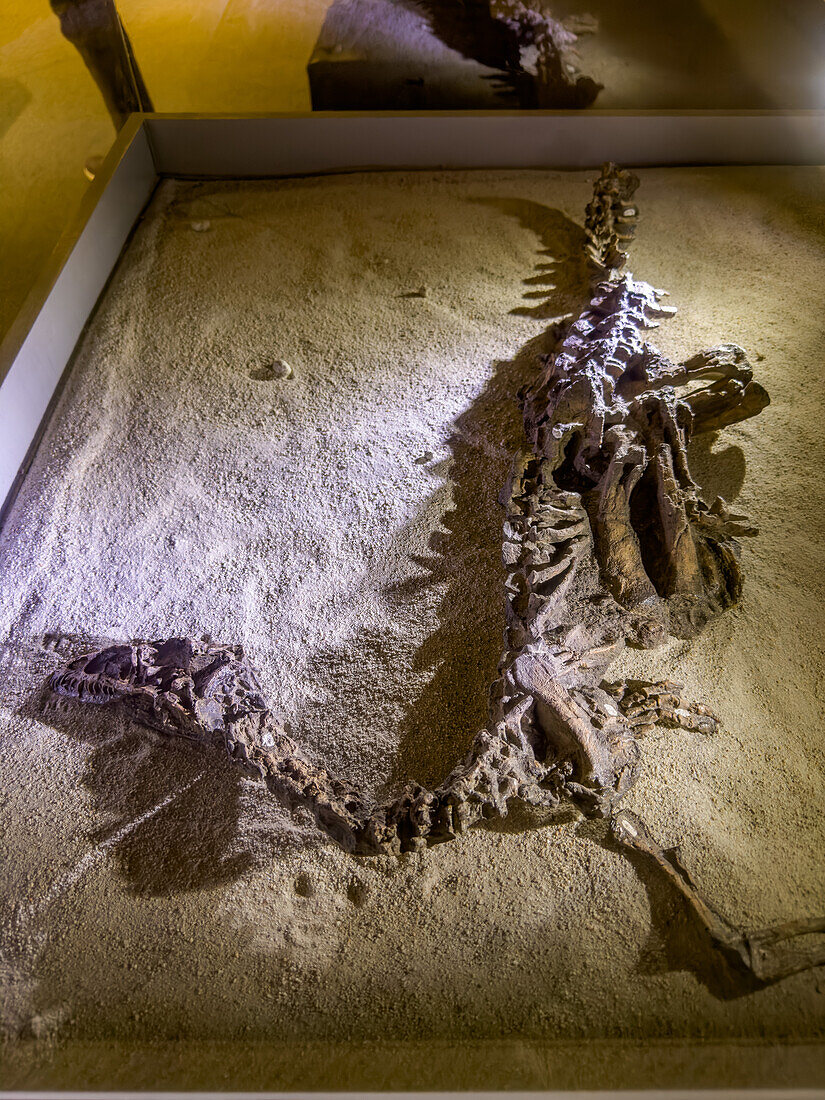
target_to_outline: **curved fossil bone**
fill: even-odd
[[[376,807],[306,756],[272,714],[240,649],[182,638],[117,645],[78,658],[50,677],[51,691],[94,703],[122,703],[141,721],[171,734],[225,743],[231,757],[257,772],[279,798],[309,807],[319,824],[346,849],[363,854],[413,851],[454,837],[480,819],[505,814],[512,799],[550,809],[566,798],[585,812],[609,817],[617,843],[648,855],[675,884],[725,956],[764,983],[825,961],[825,942],[809,940],[825,930],[825,921],[795,922],[749,936],[740,935],[702,899],[683,868],[655,844],[644,825],[618,804],[639,775],[639,738],[657,722],[712,734],[717,722],[707,707],[682,702],[678,684],[606,681],[607,669],[626,644],[654,648],[670,634],[689,637],[738,598],[741,586],[736,537],[755,533],[745,518],[731,513],[720,497],[708,507],[690,476],[686,451],[690,437],[756,414],[769,402],[739,348],[729,344],[674,365],[645,341],[645,332],[672,311],[661,304],[662,292],[622,272],[636,182],[630,174],[606,166],[586,215],[590,252],[597,278],[589,305],[568,329],[523,397],[527,447],[517,461],[503,494],[507,629],[498,678],[491,689],[489,723],[475,738],[467,756],[434,791],[412,784],[394,801]]]

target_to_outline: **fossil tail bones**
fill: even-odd
[[[669,312],[661,292],[623,271],[638,212],[633,202],[637,178],[608,164],[597,181],[586,224],[593,275],[592,299],[542,362],[539,376],[523,395],[527,444],[503,492],[507,627],[498,678],[491,688],[488,726],[477,734],[467,755],[434,791],[412,784],[394,801],[376,806],[306,756],[273,715],[240,649],[182,638],[115,645],[73,660],[49,678],[51,692],[89,702],[123,704],[142,722],[173,735],[225,744],[231,758],[258,773],[273,793],[289,804],[308,807],[321,827],[346,849],[359,854],[402,853],[452,839],[480,819],[506,814],[511,800],[550,809],[569,799],[585,813],[608,818],[616,842],[651,859],[681,893],[724,957],[764,983],[825,962],[825,921],[797,921],[749,935],[741,934],[707,904],[675,857],[659,848],[642,822],[619,804],[639,774],[639,738],[657,722],[712,734],[718,724],[709,709],[682,701],[678,684],[606,680],[607,669],[626,644],[654,648],[670,634],[689,638],[740,596],[737,536],[754,534],[745,517],[733,514],[721,499],[705,505],[689,472],[686,447],[691,436],[756,415],[769,401],[738,346],[724,345],[675,365],[646,341],[644,334]]]

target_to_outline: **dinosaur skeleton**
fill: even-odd
[[[592,300],[559,338],[535,382],[522,393],[528,447],[518,458],[503,494],[507,627],[498,678],[491,688],[488,726],[477,734],[466,757],[434,791],[410,784],[396,800],[376,806],[306,756],[272,713],[240,648],[180,638],[114,645],[71,661],[48,680],[51,692],[88,702],[124,704],[141,722],[175,736],[224,744],[231,758],[259,774],[273,793],[288,804],[309,807],[320,827],[351,853],[405,853],[455,838],[480,819],[506,814],[512,801],[549,809],[571,800],[583,813],[608,819],[615,842],[652,860],[681,893],[723,956],[760,982],[772,982],[797,971],[825,963],[825,919],[794,922],[743,935],[710,907],[672,853],[661,850],[640,820],[619,805],[640,771],[639,738],[657,722],[712,734],[718,723],[708,708],[682,701],[679,684],[605,680],[607,670],[626,644],[654,648],[671,634],[688,639],[740,596],[737,536],[756,533],[719,498],[708,507],[689,473],[686,447],[691,436],[753,416],[769,403],[739,347],[727,344],[675,365],[645,341],[645,332],[672,311],[661,303],[663,293],[623,271],[638,212],[632,202],[637,177],[606,164],[587,210],[588,251],[594,274]]]
[[[542,8],[538,10],[522,0],[493,0],[488,6],[495,19],[506,26],[514,35],[519,47],[521,71],[535,75],[535,84],[530,86],[534,100],[522,106],[550,109],[584,108],[592,105],[603,86],[579,71],[581,58],[576,48],[579,35],[596,32],[598,26],[597,21],[588,15],[570,16],[563,20],[556,20]]]

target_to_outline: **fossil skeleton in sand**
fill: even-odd
[[[676,365],[645,341],[646,331],[672,310],[662,304],[662,292],[623,271],[637,215],[633,199],[637,178],[608,164],[597,181],[585,221],[594,276],[591,303],[559,337],[535,381],[523,395],[527,444],[502,495],[505,509],[503,556],[507,574],[505,647],[491,695],[488,726],[476,735],[468,755],[434,791],[413,784],[388,805],[368,805],[356,790],[310,761],[273,716],[240,648],[176,638],[111,646],[72,661],[49,678],[51,692],[90,702],[124,704],[138,720],[175,736],[224,743],[231,758],[260,774],[271,791],[287,803],[309,807],[321,827],[346,849],[358,854],[401,853],[452,839],[478,820],[506,814],[512,800],[549,809],[568,799],[586,814],[608,819],[615,841],[648,857],[674,883],[727,960],[764,984],[825,962],[825,919],[792,922],[743,935],[708,905],[673,854],[660,849],[642,822],[620,804],[639,774],[639,739],[656,723],[713,733],[718,723],[708,709],[682,701],[678,684],[606,680],[608,668],[626,644],[655,648],[670,635],[688,639],[740,596],[737,536],[755,534],[743,516],[734,515],[721,499],[705,505],[688,470],[688,439],[756,415],[769,403],[739,347],[726,344]]]

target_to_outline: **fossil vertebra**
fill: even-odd
[[[720,497],[710,507],[702,501],[687,464],[688,439],[754,415],[769,403],[739,347],[727,344],[675,365],[645,341],[645,332],[670,312],[658,290],[622,271],[636,219],[635,177],[608,164],[597,181],[587,213],[588,250],[595,274],[591,302],[558,338],[555,353],[545,357],[535,383],[523,395],[527,447],[517,461],[502,497],[505,509],[503,556],[507,574],[505,647],[491,695],[488,726],[476,735],[468,755],[434,791],[412,784],[393,802],[375,806],[307,757],[273,716],[240,649],[182,638],[117,645],[80,657],[50,677],[51,692],[97,703],[122,702],[140,721],[175,735],[224,743],[231,757],[260,774],[270,790],[288,803],[307,805],[320,825],[346,849],[361,854],[406,852],[451,839],[481,818],[505,815],[512,800],[547,809],[569,799],[585,813],[608,818],[616,841],[649,857],[678,888],[726,958],[764,983],[825,962],[825,943],[809,941],[825,929],[825,920],[793,922],[749,935],[740,934],[704,901],[684,869],[655,843],[643,823],[619,805],[639,771],[639,738],[657,722],[712,734],[718,724],[708,708],[682,701],[678,684],[606,680],[608,668],[626,644],[655,648],[671,634],[688,638],[738,598],[741,586],[736,537],[755,533],[744,517],[732,514]]]

